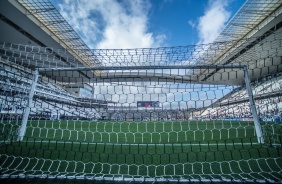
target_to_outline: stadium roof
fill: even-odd
[[[281,56],[281,44],[278,43],[282,36],[279,30],[282,24],[282,0],[248,0],[230,21],[213,44],[179,47],[163,48],[131,49],[99,50],[91,50],[56,9],[49,0],[11,0],[0,2],[0,13],[1,21],[0,42],[16,43],[30,46],[22,47],[14,45],[2,44],[2,57],[9,60],[18,57],[25,57],[16,59],[27,62],[31,68],[40,67],[52,67],[57,66],[78,67],[101,66],[142,65],[148,66],[157,64],[160,65],[176,65],[207,64],[225,64],[234,63],[247,64],[252,71],[253,76],[262,75],[261,71],[256,71],[257,66],[254,66],[252,61],[265,60],[266,56],[255,54],[259,50],[266,50],[266,42],[274,43],[275,39],[279,41],[271,46],[275,53],[275,57]],[[123,71],[119,72],[94,72],[97,81],[118,81],[125,78],[141,78],[146,72],[138,72]],[[272,63],[277,69],[264,70],[262,74],[268,74],[281,71],[282,69],[279,65],[281,61],[273,58]],[[71,75],[88,79],[93,77],[93,73],[80,71],[76,72],[72,72]],[[218,70],[214,70],[209,74],[205,71],[200,71],[201,79],[203,83],[211,78]],[[48,53],[47,62],[38,60],[45,54]],[[53,72],[48,75],[55,77],[60,73]],[[161,74],[167,80],[171,75]],[[21,53],[16,56],[12,54],[6,54],[16,52]],[[57,80],[65,80],[58,76]],[[31,46],[41,46],[35,49]],[[33,55],[33,57],[27,57],[26,55]],[[189,76],[189,72],[185,74]]]
[[[215,41],[216,42],[223,42],[227,41],[238,40],[248,37],[248,38],[253,35],[258,31],[263,28],[264,25],[268,23],[276,17],[281,13],[281,8],[279,9],[281,5],[282,1],[280,0],[249,0],[245,2],[245,3],[229,22],[222,31]]]
[[[255,38],[261,36],[271,30],[272,27],[272,33],[281,27],[282,15],[281,16],[282,10],[282,0],[248,0],[240,9],[228,23],[214,42],[214,43],[218,42],[222,42],[235,41],[226,48],[221,51],[223,52],[219,54],[224,55],[232,48],[238,46],[236,40],[239,41],[252,38],[253,37]],[[217,62],[220,62],[220,58],[216,58]],[[276,27],[279,23],[280,25]]]
[[[93,55],[91,50],[69,24],[62,16],[57,10],[52,3],[48,0],[35,1],[33,0],[17,0],[18,3],[26,9],[26,15],[32,17],[36,18],[39,22],[39,26],[47,32],[52,38],[57,40],[63,47],[68,49],[72,54],[78,58],[80,62],[87,66],[95,66],[99,64],[95,56]],[[16,6],[16,2],[15,3]]]

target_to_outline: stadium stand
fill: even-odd
[[[37,99],[32,106],[35,107],[32,111],[31,115],[39,117],[40,112],[46,109],[53,109],[53,114],[59,111],[59,115],[60,114],[64,115],[64,118],[76,117],[87,118],[93,118],[97,113],[96,119],[99,118],[98,112],[93,109],[89,109],[81,108],[85,105],[78,105],[81,103],[76,97],[71,95],[54,81],[48,78],[44,77],[40,77],[38,85],[36,87],[35,94],[37,97]],[[28,68],[24,68],[18,64],[9,65],[9,62],[2,60],[1,65],[1,87],[2,91],[1,102],[2,106],[1,109],[1,113],[8,112],[10,113],[13,112],[21,115],[26,104],[26,99],[23,97],[27,97],[32,81],[32,77],[30,72]],[[71,104],[66,107],[62,107],[62,103],[67,103]],[[10,93],[16,94],[11,96],[6,95]],[[52,118],[50,113],[48,119]]]
[[[257,81],[252,84],[252,89],[256,103],[259,116],[263,120],[267,119],[269,121],[277,121],[281,122],[282,118],[282,105],[281,96],[278,95],[281,93],[281,84],[282,80],[281,73],[279,73],[272,76],[268,76],[261,79],[261,81]],[[219,100],[220,101],[219,106],[221,107],[213,108],[207,108],[199,117],[212,119],[214,118],[218,119],[219,118],[234,118],[241,119],[239,118],[248,119],[252,117],[252,116],[248,99],[246,88],[240,88],[242,89],[237,89],[231,92],[232,94],[226,96]]]

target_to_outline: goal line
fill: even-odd
[[[254,183],[254,180],[250,179],[230,179],[226,178],[218,179],[214,178],[208,179],[204,178],[196,179],[191,179],[181,178],[177,179],[173,178],[169,178],[153,177],[155,178],[145,177],[138,178],[136,177],[132,178],[122,177],[124,176],[118,177],[103,177],[105,176],[99,177],[79,176],[56,175],[49,175],[45,174],[39,175],[34,175],[30,174],[22,176],[20,175],[13,175],[3,174],[5,175],[0,175],[0,178],[5,179],[13,178],[17,179],[19,178],[26,179],[24,178],[35,179],[60,179],[58,180],[65,179],[74,179],[87,181],[88,180],[102,181],[123,182],[129,182],[127,183],[138,182],[142,183],[145,182],[154,182],[152,183],[159,182],[170,182],[185,183],[196,182],[207,183],[212,182],[219,183],[226,182],[231,183],[229,182],[238,183],[247,182]],[[267,181],[266,180],[259,180],[255,180],[256,183],[265,183]],[[276,181],[274,180],[267,180],[268,183],[276,183]]]
[[[155,144],[151,143],[146,144],[142,143],[139,144],[135,143],[105,143],[97,142],[99,143],[89,142],[81,142],[73,141],[75,142],[69,141],[49,141],[43,140],[45,141],[21,141],[21,143],[45,143],[64,144],[72,144],[81,145],[79,144],[86,145],[111,145],[130,146],[171,146],[222,146],[226,145],[230,146],[235,145],[257,145],[261,143],[255,142],[243,142],[225,143],[162,143],[164,144],[158,143]],[[223,142],[222,139],[221,141],[217,141],[219,142]],[[218,142],[216,141],[211,141],[214,142]],[[207,142],[209,141],[205,141],[203,142]]]

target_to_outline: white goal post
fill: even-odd
[[[112,70],[116,71],[121,70],[121,71],[125,70],[129,71],[134,70],[159,70],[170,69],[168,70],[175,69],[216,69],[239,69],[243,70],[244,74],[245,85],[247,90],[249,100],[255,128],[256,136],[257,134],[258,143],[264,143],[264,140],[262,130],[256,108],[249,78],[248,69],[246,65],[236,65],[233,64],[229,65],[184,65],[178,66],[174,65],[162,66],[110,66],[112,67],[106,66],[84,67],[59,68],[39,68],[35,69],[32,84],[29,95],[28,100],[28,104],[24,112],[21,125],[19,131],[18,140],[23,140],[24,134],[25,136],[26,126],[30,110],[30,105],[32,101],[33,96],[39,73],[41,72],[56,71],[101,71],[99,72]]]

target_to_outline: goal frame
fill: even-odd
[[[54,68],[35,68],[33,76],[32,84],[30,89],[28,98],[28,102],[23,114],[22,123],[19,129],[18,138],[19,141],[22,141],[26,131],[26,126],[31,107],[32,101],[37,83],[39,73],[45,71],[43,72],[50,71],[87,71],[96,70],[100,71],[119,70],[143,70],[166,69],[239,69],[243,70],[246,89],[249,97],[250,106],[253,118],[255,128],[256,136],[257,134],[258,143],[264,143],[264,140],[261,126],[259,120],[252,91],[251,86],[248,69],[247,65],[239,65],[230,64],[226,65],[180,65],[182,66],[175,65],[171,65],[163,66],[159,65],[149,66],[103,66],[81,67],[76,67]]]

